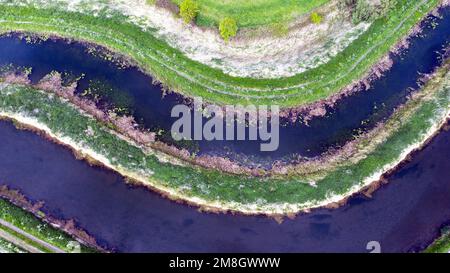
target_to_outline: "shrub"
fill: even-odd
[[[232,37],[234,37],[237,33],[238,28],[237,23],[233,18],[232,18],[226,17],[228,18],[225,18],[220,22],[219,29],[221,37],[226,41],[227,41]]]
[[[184,0],[180,5],[180,15],[182,19],[183,19],[185,23],[189,23],[194,20],[197,15],[199,8],[198,9],[198,4],[193,0]]]
[[[313,12],[311,15],[310,19],[312,23],[316,24],[320,24],[322,22],[323,18],[323,17],[316,12]]]
[[[357,0],[355,8],[353,14],[353,18],[352,18],[354,23],[358,23],[364,21],[368,21],[373,18],[374,13],[376,12],[372,5],[365,0]]]
[[[339,0],[338,3],[338,8],[342,10],[343,9],[347,9],[352,10],[354,7],[356,3],[356,0]]]
[[[377,19],[386,16],[390,9],[396,6],[398,0],[381,0],[378,2],[372,2],[369,0],[339,0],[339,9],[348,9],[350,12],[354,23],[358,23],[362,21],[369,21]]]
[[[155,5],[157,0],[146,0],[146,3],[149,5]]]

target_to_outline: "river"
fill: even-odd
[[[200,213],[194,208],[167,200],[144,188],[127,185],[122,177],[105,169],[89,166],[86,162],[77,160],[70,151],[31,132],[16,130],[10,122],[0,121],[0,184],[19,190],[32,201],[45,201],[44,212],[61,219],[75,219],[78,225],[96,238],[101,245],[115,251],[182,252],[248,252],[367,252],[366,246],[369,241],[379,241],[383,252],[403,252],[420,250],[437,236],[440,228],[450,220],[450,186],[450,132],[443,131],[422,151],[415,154],[411,162],[405,164],[388,177],[389,183],[374,193],[372,198],[356,195],[344,206],[335,210],[321,209],[278,223],[266,217]],[[394,56],[394,66],[368,90],[344,99],[324,118],[314,118],[308,126],[298,123],[285,126],[280,133],[282,146],[278,152],[263,156],[255,149],[260,146],[245,142],[225,143],[217,142],[199,142],[200,154],[225,154],[233,158],[250,157],[278,159],[297,153],[303,156],[315,156],[348,140],[357,129],[365,130],[389,116],[393,109],[404,101],[411,88],[416,88],[420,73],[430,73],[438,66],[440,53],[449,44],[450,9],[446,8],[443,19],[430,18],[425,22],[423,34],[411,40],[411,47],[399,56]],[[52,70],[86,76],[80,81],[79,92],[86,88],[91,80],[100,80],[127,94],[130,110],[148,128],[167,128],[173,121],[170,117],[170,108],[183,100],[174,93],[162,97],[160,86],[150,84],[152,79],[133,66],[123,69],[87,52],[85,45],[59,40],[50,40],[30,44],[14,36],[0,38],[0,65],[12,64],[33,67],[32,80],[36,82]]]
[[[357,134],[372,128],[379,122],[388,118],[394,109],[404,102],[413,89],[419,89],[418,79],[424,74],[433,72],[440,62],[442,51],[450,45],[450,8],[441,9],[442,18],[430,16],[422,23],[423,33],[410,39],[410,47],[399,55],[391,55],[394,65],[384,76],[373,82],[370,88],[340,100],[333,109],[328,109],[327,116],[313,118],[308,125],[298,122],[293,124],[284,119],[280,122],[285,125],[280,128],[280,147],[274,152],[260,152],[260,141],[194,141],[188,147],[198,155],[216,155],[226,157],[245,165],[261,165],[268,168],[276,160],[289,160],[301,157],[315,157],[333,148],[337,148],[343,145]],[[133,66],[124,69],[94,54],[88,53],[89,47],[80,43],[52,39],[35,43],[29,43],[24,39],[14,36],[0,38],[0,66],[11,64],[32,68],[31,79],[35,83],[52,71],[65,72],[75,76],[85,75],[79,82],[78,90],[80,94],[94,82],[100,82],[116,91],[102,94],[101,104],[112,104],[125,106],[144,127],[157,131],[162,128],[166,133],[159,139],[171,143],[170,129],[176,118],[171,118],[171,111],[174,106],[183,102],[183,97],[173,93],[164,96],[160,86],[151,84],[152,78]]]

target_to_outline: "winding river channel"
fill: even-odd
[[[86,162],[75,159],[72,153],[63,147],[47,141],[31,132],[17,130],[10,122],[0,122],[0,131],[2,138],[0,149],[0,181],[21,192],[33,201],[45,201],[44,212],[60,219],[75,219],[78,224],[96,238],[101,245],[117,251],[149,251],[156,252],[172,251],[265,252],[332,251],[355,252],[366,252],[366,244],[370,241],[380,241],[383,252],[401,252],[421,249],[437,237],[440,227],[450,220],[450,177],[450,131],[445,131],[437,136],[424,150],[416,154],[411,162],[406,164],[387,179],[391,182],[374,193],[373,198],[357,195],[344,206],[335,210],[319,209],[291,220],[287,219],[281,224],[271,219],[263,217],[200,213],[193,208],[167,200],[157,194],[140,187],[131,187],[118,175],[100,168],[90,167]]]
[[[419,251],[437,236],[440,228],[450,220],[450,177],[450,131],[444,131],[434,138],[424,150],[416,153],[412,160],[387,177],[390,183],[375,192],[372,198],[357,194],[344,206],[334,210],[319,209],[280,224],[271,219],[263,217],[200,213],[193,208],[167,200],[144,188],[130,186],[117,174],[75,159],[72,152],[29,131],[18,131],[10,122],[0,121],[0,184],[18,190],[32,201],[45,201],[45,213],[61,219],[75,219],[78,225],[98,240],[99,244],[109,249],[122,252],[138,251],[251,252],[289,252],[314,251],[365,252],[368,241],[379,241],[384,252]],[[409,49],[393,57],[394,65],[384,76],[374,82],[368,90],[343,99],[324,117],[311,119],[308,126],[300,123],[288,124],[280,129],[281,145],[277,152],[266,154],[259,153],[259,142],[198,142],[199,154],[225,155],[236,160],[247,161],[249,156],[261,163],[299,155],[311,158],[348,141],[357,131],[370,129],[378,122],[387,118],[397,106],[403,103],[412,89],[417,89],[421,74],[432,72],[439,64],[442,52],[450,44],[450,8],[442,11],[442,19],[431,16],[424,22],[422,34],[412,38]],[[31,78],[34,83],[53,70],[84,76],[78,87],[80,94],[94,80],[99,80],[126,94],[127,105],[134,116],[148,128],[169,130],[173,120],[170,116],[170,109],[184,100],[176,94],[162,95],[161,87],[151,84],[151,78],[134,67],[122,68],[89,52],[84,44],[51,39],[32,44],[13,36],[0,38],[0,65],[14,64],[33,68]],[[105,100],[114,104],[117,97],[106,95]]]
[[[385,120],[397,106],[405,102],[407,95],[414,89],[418,88],[418,80],[424,74],[431,73],[439,65],[442,52],[450,43],[448,32],[450,28],[450,8],[441,9],[442,18],[431,16],[422,24],[423,33],[410,39],[410,47],[399,55],[391,56],[394,62],[393,67],[379,79],[372,83],[369,89],[340,100],[333,109],[328,109],[326,116],[313,118],[306,124],[299,122],[293,124],[285,120],[281,120],[280,137],[280,146],[275,152],[260,152],[260,141],[196,141],[188,147],[198,155],[206,154],[226,157],[243,164],[250,164],[258,163],[268,167],[276,160],[287,160],[302,157],[315,157],[333,148],[341,147],[356,134],[374,127],[376,123]],[[79,43],[56,40],[49,40],[36,43],[29,43],[25,40],[13,36],[0,38],[0,67],[11,64],[32,68],[31,79],[35,83],[52,71],[67,72],[75,76],[85,75],[79,82],[78,90],[80,94],[94,82],[100,82],[105,85],[113,87],[116,91],[102,94],[102,101],[111,104],[125,106],[143,126],[154,131],[162,130],[166,133],[163,141],[173,142],[169,136],[170,128],[176,119],[170,117],[173,106],[183,102],[183,98],[173,93],[164,96],[160,86],[150,84],[152,79],[134,67],[122,69],[101,57],[88,53],[89,47]],[[358,111],[354,111],[354,106],[358,106]]]

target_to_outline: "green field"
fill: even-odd
[[[100,13],[96,16],[65,11],[58,9],[39,9],[31,7],[24,7],[0,5],[0,15],[1,19],[0,32],[23,31],[45,35],[55,34],[59,36],[92,42],[101,45],[130,57],[157,80],[163,83],[168,88],[191,97],[200,95],[206,101],[221,105],[234,104],[278,105],[282,108],[299,106],[327,98],[364,76],[368,71],[375,64],[429,12],[439,4],[439,0],[418,1],[398,0],[398,5],[387,16],[374,22],[369,29],[342,52],[325,64],[292,77],[275,79],[258,79],[233,77],[225,74],[221,71],[196,62],[188,58],[181,52],[171,47],[165,42],[155,37],[151,29],[144,31],[138,26],[127,22],[127,18],[120,14]]]
[[[220,1],[210,0],[197,0],[199,7],[199,13],[195,22],[201,26],[218,26],[220,21],[227,16],[235,19],[240,27],[254,27],[270,25],[276,23],[283,23],[288,22],[300,15],[307,13],[316,8],[330,1],[328,0],[224,0]],[[173,0],[171,1],[179,5],[184,0]]]

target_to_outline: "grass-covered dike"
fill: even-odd
[[[83,113],[65,101],[52,94],[36,90],[30,87],[3,84],[0,94],[0,115],[14,119],[19,122],[43,131],[60,142],[120,173],[175,199],[181,200],[213,210],[229,210],[252,214],[277,214],[294,213],[299,211],[340,201],[351,194],[379,179],[383,173],[392,169],[412,151],[420,146],[438,130],[448,117],[450,95],[448,67],[446,66],[437,72],[434,77],[419,94],[412,99],[384,125],[387,135],[374,136],[366,145],[375,144],[375,148],[370,153],[359,159],[324,172],[322,176],[311,185],[310,177],[291,175],[282,179],[252,177],[226,174],[216,171],[188,165],[173,165],[159,159],[154,153],[147,151],[112,132],[106,125]]]
[[[315,68],[292,77],[273,79],[260,79],[232,77],[218,70],[187,58],[183,53],[171,47],[164,41],[156,38],[151,29],[144,30],[135,24],[128,22],[126,17],[120,14],[100,11],[95,15],[70,12],[61,8],[42,9],[34,7],[0,4],[0,32],[21,31],[38,33],[44,36],[55,35],[99,44],[126,56],[169,88],[188,96],[201,96],[207,101],[219,104],[262,104],[269,105],[276,104],[285,108],[303,105],[325,99],[366,75],[368,71],[416,25],[432,10],[442,2],[438,0],[429,0],[415,1],[399,0],[397,5],[384,17],[375,21],[366,32],[328,62]]]

